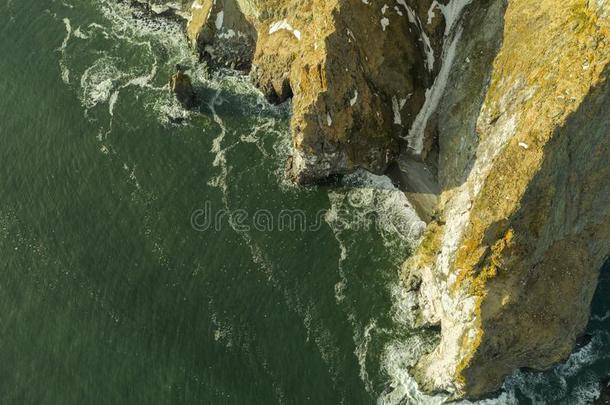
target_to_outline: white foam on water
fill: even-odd
[[[333,190],[328,193],[331,207],[325,219],[332,228],[341,250],[338,266],[340,280],[336,288],[336,296],[338,304],[347,306],[348,318],[354,329],[355,352],[360,368],[360,376],[367,391],[374,394],[370,372],[367,365],[373,353],[370,352],[373,342],[382,343],[382,351],[379,359],[381,368],[380,372],[386,383],[386,389],[377,396],[378,404],[441,404],[447,400],[447,396],[440,395],[430,396],[421,392],[409,371],[423,354],[433,349],[431,337],[414,331],[417,298],[414,293],[406,291],[399,278],[399,269],[409,250],[419,241],[425,226],[403,193],[394,186],[387,176],[377,176],[364,171],[359,171],[344,178],[344,184],[348,190]],[[387,256],[395,263],[396,269],[386,287],[392,298],[391,318],[392,322],[391,329],[380,328],[377,319],[372,319],[363,327],[356,318],[355,312],[346,302],[345,295],[349,293],[349,273],[345,268],[345,260],[351,256],[353,247],[351,241],[350,232],[360,231],[366,223],[361,216],[376,212],[379,225],[379,234],[387,251]],[[480,402],[482,404],[503,404],[514,403],[512,393],[503,393],[500,397]]]
[[[383,370],[388,377],[388,383],[386,388],[377,399],[377,404],[382,405],[415,404],[438,405],[443,404],[449,401],[449,396],[440,394],[436,395],[427,395],[420,390],[417,383],[408,370],[413,367],[421,356],[433,349],[433,345],[422,336],[415,334],[406,337],[402,336],[393,340],[386,345],[382,357],[382,364]],[[474,402],[468,401],[456,401],[451,403],[458,405],[518,405],[518,401],[513,392],[503,392],[497,397]]]
[[[340,191],[331,191],[328,195],[332,207],[327,211],[324,217],[325,222],[330,226],[339,248],[339,256],[337,266],[337,272],[340,280],[334,285],[335,295],[335,299],[338,305],[343,306],[347,315],[347,319],[352,327],[353,333],[353,339],[355,347],[354,354],[358,360],[360,377],[364,384],[367,391],[372,393],[372,384],[370,380],[366,366],[371,337],[376,321],[373,319],[365,326],[358,322],[355,309],[349,300],[345,300],[349,289],[348,273],[345,268],[345,263],[348,258],[349,252],[354,242],[346,230],[350,231],[350,223],[355,223],[357,220],[350,216],[353,214],[345,204],[348,202],[346,194]]]
[[[230,206],[231,198],[228,186],[229,179],[228,174],[230,168],[226,151],[236,145],[232,139],[238,134],[230,129],[218,112],[216,108],[227,101],[222,93],[227,91],[254,97],[255,104],[245,108],[259,108],[264,111],[272,109],[263,98],[259,98],[260,92],[254,90],[253,86],[241,76],[219,76],[206,84],[215,92],[207,104],[213,118],[219,129],[219,134],[213,139],[210,153],[214,155],[213,165],[220,172],[207,184],[221,190],[223,204],[229,214],[229,223],[235,233],[240,236],[249,249],[252,260],[265,275],[269,284],[283,295],[287,307],[299,315],[307,332],[308,339],[314,342],[322,359],[328,368],[330,376],[337,383],[339,376],[339,371],[335,366],[340,363],[339,343],[329,328],[322,324],[322,318],[315,303],[311,302],[304,304],[296,291],[290,291],[275,274],[274,264],[262,247],[253,237],[249,231],[236,226]],[[261,143],[263,133],[279,136],[282,132],[275,129],[276,123],[273,117],[267,118],[259,117],[253,133],[239,136],[237,142],[254,143]],[[265,158],[266,150],[260,154]],[[270,158],[274,159],[277,157],[269,154]],[[259,150],[265,148],[261,144]]]
[[[80,25],[75,31],[74,29],[74,33],[73,33],[76,38],[83,39],[89,39],[90,37],[82,31]]]
[[[213,166],[220,169],[220,173],[214,178],[209,181],[208,185],[221,188],[225,195],[227,191],[227,183],[226,185],[228,171],[225,151],[222,147],[222,142],[224,141],[227,131],[224,122],[216,112],[216,106],[223,102],[220,97],[221,93],[221,89],[218,89],[212,98],[208,103],[208,107],[212,114],[214,122],[218,125],[220,131],[217,137],[212,142],[212,147],[210,151],[214,156]]]
[[[386,380],[386,389],[377,397],[377,403],[385,405],[404,404],[443,404],[447,396],[431,396],[423,394],[409,371],[422,355],[430,351],[433,347],[433,343],[424,334],[415,332],[416,313],[415,309],[418,300],[415,293],[406,291],[400,281],[396,280],[389,286],[393,302],[391,312],[394,333],[389,341],[384,344],[381,360],[382,371]]]
[[[349,270],[345,265],[353,250],[348,231],[357,229],[359,223],[356,214],[376,211],[382,225],[380,235],[392,259],[398,264],[403,260],[409,246],[417,241],[424,226],[402,193],[398,191],[387,177],[360,172],[346,177],[345,182],[349,189],[330,192],[331,209],[327,218],[339,245],[338,273],[339,279],[335,286],[335,297],[338,304],[347,307],[346,312],[354,331],[355,354],[360,368],[360,376],[367,390],[372,391],[371,369],[371,347],[387,332],[378,328],[379,322],[373,318],[361,323],[345,297],[350,295]],[[103,1],[104,14],[113,23],[110,28],[95,24],[73,31],[71,36],[86,39],[98,34],[146,49],[151,61],[149,69],[143,74],[140,66],[121,70],[119,62],[108,53],[97,59],[81,76],[81,96],[87,109],[107,103],[110,122],[122,99],[119,92],[132,85],[144,91],[155,92],[155,102],[147,106],[156,112],[161,122],[170,123],[177,118],[188,119],[191,113],[183,109],[168,92],[166,84],[155,84],[158,74],[158,63],[173,64],[193,60],[193,55],[187,47],[183,32],[171,23],[154,23],[132,18],[121,6]],[[238,142],[255,144],[264,159],[286,160],[291,151],[291,140],[287,126],[269,115],[276,107],[269,106],[262,96],[244,76],[217,77],[210,82],[200,64],[192,64],[197,67],[192,73],[193,79],[213,89],[215,93],[210,102],[213,119],[221,131],[211,146],[215,164],[220,171],[213,184],[222,190],[224,205],[229,208],[227,149]],[[336,366],[340,363],[338,350],[339,344],[329,328],[322,324],[320,313],[314,303],[302,303],[297,291],[291,291],[276,278],[273,264],[263,249],[250,234],[233,227],[249,248],[253,262],[260,268],[274,288],[281,292],[288,308],[300,316],[311,340],[315,342],[321,356],[336,381],[340,372]],[[388,387],[379,397],[378,403],[440,403],[445,397],[429,397],[421,394],[407,369],[426,349],[429,344],[420,336],[395,336],[383,347],[382,368],[388,380]],[[249,101],[240,107],[262,111],[255,119],[251,133],[242,135],[227,146],[232,131],[215,110],[224,100],[223,91],[247,95]],[[412,297],[396,281],[387,285],[394,302],[391,315],[397,329],[407,329],[412,322]],[[598,357],[588,355],[584,352],[566,364],[565,376],[574,376]],[[234,332],[231,325],[219,324],[215,331],[218,342],[229,343]],[[509,389],[499,397],[482,403],[499,404],[513,403],[514,389]],[[278,167],[278,182],[283,192],[296,191],[295,186],[282,175],[283,169]],[[161,262],[167,262],[158,237],[151,234],[152,227],[147,227],[148,236],[152,238]],[[157,61],[152,44],[161,44],[168,52],[167,61]],[[593,385],[584,384],[574,392],[573,397],[589,398]],[[135,166],[127,165],[127,175],[136,190],[140,189],[135,173]],[[279,383],[274,385],[278,398],[286,398]],[[533,380],[528,375],[519,391],[527,391],[526,382]],[[274,138],[271,150],[265,142],[268,136]],[[348,232],[339,229],[338,225],[345,222]],[[541,377],[541,384],[548,383],[548,377]],[[112,147],[103,145],[103,149],[112,151]],[[69,35],[64,48],[67,53]],[[137,198],[155,198],[142,195]],[[609,314],[599,320],[606,320]]]
[[[363,324],[358,319],[356,311],[346,298],[350,291],[350,272],[346,265],[347,259],[358,255],[354,250],[361,249],[353,235],[359,233],[366,234],[366,229],[371,229],[375,225],[386,252],[384,256],[395,266],[395,271],[388,276],[392,281],[386,286],[396,302],[397,293],[404,291],[400,286],[398,269],[410,249],[418,240],[425,225],[419,218],[402,191],[396,188],[387,176],[377,176],[363,170],[344,177],[343,183],[345,187],[329,191],[328,195],[331,206],[325,217],[339,245],[340,253],[337,266],[339,279],[335,287],[335,295],[338,305],[343,306],[354,331],[355,354],[360,368],[360,376],[368,393],[374,394],[373,384],[367,366],[372,356],[377,356],[371,350],[373,342],[386,341],[389,331],[378,327],[378,320],[371,318]],[[391,359],[396,359],[395,355],[385,354],[381,360],[382,365],[396,371],[394,364],[385,364]],[[412,314],[405,309],[400,311],[400,322]],[[397,379],[404,380],[405,376],[393,374],[396,385],[400,386]],[[391,344],[400,344],[400,339]],[[401,308],[401,303],[393,306]],[[404,355],[411,356],[406,351]]]
[[[586,404],[591,403],[591,398],[595,398],[599,393],[599,378],[587,370],[592,365],[599,361],[610,357],[607,348],[610,341],[610,332],[597,330],[590,342],[570,355],[567,361],[544,373],[532,371],[518,370],[509,377],[504,385],[505,392],[513,396],[518,392],[534,404],[560,403],[565,404]]]
[[[364,382],[366,391],[372,394],[373,388],[367,369],[367,358],[372,338],[372,334],[377,326],[377,322],[374,318],[365,326],[361,336],[355,336],[354,340],[356,345],[355,354],[358,360],[360,371],[360,379]]]
[[[382,405],[407,404],[442,404],[446,398],[442,396],[427,396],[419,391],[417,384],[408,371],[422,354],[429,350],[429,344],[420,336],[415,335],[407,337],[403,337],[390,341],[384,348],[382,356],[382,371],[388,376],[388,384],[385,390],[377,399],[377,404]]]
[[[556,367],[556,374],[566,378],[574,376],[582,370],[586,366],[597,359],[602,355],[601,348],[601,335],[595,335],[590,342],[579,350],[571,354],[566,362]]]
[[[206,82],[207,86],[216,89],[221,89],[226,92],[241,95],[243,99],[239,104],[231,107],[241,109],[243,116],[247,116],[253,121],[250,126],[250,132],[240,134],[239,142],[255,144],[263,157],[277,164],[276,169],[274,173],[279,187],[282,192],[295,192],[297,188],[284,174],[284,163],[292,152],[292,141],[288,124],[288,117],[291,106],[290,101],[278,106],[270,105],[261,91],[254,87],[249,77],[232,71],[223,70],[213,76],[211,80]]]
[[[114,91],[111,95],[109,101],[109,114],[112,116],[114,116],[114,107],[118,99],[119,93],[119,91]]]
[[[90,109],[103,102],[109,101],[112,92],[118,80],[125,77],[125,73],[121,72],[116,66],[118,59],[113,57],[105,56],[95,61],[93,65],[86,69],[80,79],[81,95],[81,100],[86,109]]]
[[[380,176],[361,170],[345,177],[345,185],[355,187],[348,192],[349,205],[359,209],[357,220],[367,215],[376,214],[378,226],[383,238],[384,244],[389,248],[399,243],[406,247],[414,245],[420,238],[426,225],[420,218],[404,193],[395,186],[387,176]],[[405,252],[399,252],[402,260]],[[362,222],[355,225],[363,225]]]
[[[610,319],[610,310],[603,315],[599,316],[597,315],[593,315],[591,318],[591,320],[601,322],[605,321],[609,319]]]
[[[339,248],[339,257],[337,265],[337,269],[339,277],[339,281],[335,285],[335,298],[337,303],[341,303],[345,298],[345,293],[348,283],[347,277],[343,267],[348,253],[348,248],[342,237],[341,230],[339,229],[340,221],[344,221],[340,216],[341,205],[344,199],[344,195],[339,192],[329,192],[329,199],[332,207],[325,213],[324,220],[331,227],[334,236]]]
[[[80,82],[80,95],[85,111],[85,116],[89,117],[89,109],[103,103],[108,103],[109,122],[104,132],[109,133],[112,129],[112,120],[121,92],[128,87],[135,87],[156,93],[154,97],[144,97],[144,108],[153,112],[164,125],[172,125],[188,123],[191,113],[180,106],[174,98],[164,93],[169,93],[166,78],[159,77],[159,63],[157,55],[153,48],[162,48],[165,52],[168,64],[173,66],[178,63],[192,63],[198,70],[202,69],[196,57],[186,45],[184,33],[179,23],[163,19],[133,18],[133,9],[125,4],[104,0],[95,4],[107,22],[106,24],[90,23],[73,30],[71,21],[67,18],[63,19],[67,34],[60,48],[61,53],[60,64],[62,68],[62,80],[68,84],[73,73],[69,63],[68,43],[72,37],[84,40],[90,40],[101,37],[109,40],[118,45],[100,50],[94,45],[89,51],[91,55],[96,55],[95,61],[82,72]],[[132,47],[139,52],[144,51],[144,56],[136,60],[130,65],[125,66],[127,60],[115,50],[122,46]],[[79,55],[78,61],[87,60],[87,55]],[[142,67],[150,63],[149,69],[142,74]],[[161,85],[155,83],[161,81]]]
[[[610,358],[607,348],[610,341],[610,331],[596,331],[591,341],[573,353],[566,361],[548,372],[517,370],[506,381],[501,392],[497,397],[479,401],[460,401],[455,403],[461,405],[471,404],[484,405],[519,405],[518,394],[526,398],[533,404],[547,404],[554,403],[570,405],[590,404],[599,394],[599,378],[588,369],[598,361]],[[378,404],[398,404],[411,403],[440,404],[448,399],[444,395],[429,396],[421,393],[408,370],[420,356],[433,348],[422,337],[411,336],[407,338],[399,337],[385,346],[383,358],[383,368],[389,377],[389,386],[378,399]],[[394,293],[393,319],[396,325],[412,325],[413,317],[412,307],[415,303],[409,293],[398,285]]]
[[[70,82],[70,71],[67,65],[66,58],[66,52],[67,46],[72,34],[71,22],[69,18],[64,18],[63,21],[66,30],[66,34],[60,47],[58,50],[61,54],[60,61],[59,59],[59,64],[61,72],[61,76],[64,83],[69,84]]]
[[[127,66],[114,56],[113,49],[104,49],[91,65],[86,68],[81,77],[81,99],[86,111],[103,104],[107,106],[109,121],[107,128],[101,128],[98,137],[101,143],[105,140],[112,126],[113,118],[122,98],[121,92],[128,87],[136,87],[144,91],[153,93],[152,102],[143,106],[147,109],[151,109],[162,123],[173,123],[176,119],[189,118],[192,113],[183,109],[170,94],[166,84],[158,85],[159,64],[170,65],[192,61],[193,68],[190,73],[195,83],[203,83],[215,93],[207,103],[212,117],[220,132],[213,141],[211,151],[214,157],[214,166],[219,172],[211,184],[220,189],[224,206],[229,209],[231,198],[227,187],[229,166],[226,151],[238,143],[255,143],[264,158],[274,159],[278,156],[288,156],[289,144],[287,126],[275,117],[285,116],[286,106],[274,107],[269,105],[262,94],[252,86],[247,77],[234,74],[230,76],[219,76],[210,81],[203,65],[197,63],[196,57],[191,51],[180,27],[176,25],[131,18],[131,9],[118,3],[103,1],[99,4],[103,15],[110,22],[108,27],[94,23],[79,31],[79,37],[93,38],[98,35],[116,42],[145,49],[146,61],[139,61],[139,66]],[[289,290],[274,274],[274,265],[252,235],[236,226],[232,217],[229,222],[233,230],[242,238],[249,250],[253,262],[265,275],[269,284],[283,295],[287,307],[301,317],[332,377],[337,383],[340,371],[335,366],[341,363],[339,344],[331,330],[322,323],[322,318],[314,303],[302,304],[297,291]],[[218,113],[217,108],[225,101],[224,92],[245,95],[248,100],[238,106],[248,110],[246,115],[254,117],[253,133],[241,137],[236,141],[232,139],[236,134]],[[134,186],[133,198],[146,204],[155,199],[140,187],[136,174],[135,165],[124,163],[124,168],[128,179]],[[145,233],[161,263],[169,265],[160,235],[154,235],[152,217],[146,220]],[[213,334],[217,341],[230,344],[233,331],[231,325],[225,325],[217,321],[218,325]],[[153,48],[160,44],[168,54],[166,60],[158,61]],[[273,386],[280,402],[285,402],[286,397],[279,382]],[[115,153],[111,145],[101,144],[102,153]],[[267,135],[277,139],[271,143],[271,149],[266,147]],[[142,75],[142,65],[150,60],[150,68]],[[282,381],[276,376],[275,381]]]
[[[600,396],[600,385],[599,378],[593,373],[587,373],[581,380],[578,385],[574,388],[564,402],[565,404],[576,405],[588,405],[593,403]]]

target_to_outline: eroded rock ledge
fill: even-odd
[[[413,371],[423,390],[450,393],[453,398],[476,398],[496,390],[506,376],[519,367],[545,369],[567,357],[586,325],[600,267],[610,254],[610,99],[607,81],[610,56],[610,7],[606,0],[390,0],[186,0],[175,3],[174,9],[188,14],[188,39],[210,65],[248,70],[256,84],[273,103],[293,99],[292,125],[294,152],[287,171],[297,183],[308,183],[361,168],[382,174],[393,162],[408,185],[410,198],[417,199],[430,223],[418,249],[404,266],[405,286],[418,295],[421,325],[441,326],[440,346],[422,358]]]

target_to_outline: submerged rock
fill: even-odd
[[[195,95],[190,77],[185,73],[180,66],[177,66],[177,72],[171,77],[169,82],[170,90],[175,96],[178,101],[186,108],[192,108],[195,104]]]

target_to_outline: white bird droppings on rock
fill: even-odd
[[[356,88],[354,95],[350,101],[350,106],[352,106],[352,107],[356,104],[358,97],[358,91]]]
[[[382,29],[384,32],[389,25],[389,19],[385,17],[381,19],[381,23]]]
[[[269,30],[269,35],[271,35],[281,30],[286,30],[290,32],[299,40],[301,39],[301,33],[300,31],[293,28],[290,23],[287,22],[287,20],[284,20],[273,23],[270,27]]]
[[[222,28],[224,19],[224,11],[219,11],[216,17],[215,24],[217,30],[219,30]]]

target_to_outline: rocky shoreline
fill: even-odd
[[[405,284],[418,296],[420,325],[441,328],[440,344],[434,351],[423,357],[413,372],[424,391],[449,393],[452,398],[479,398],[499,388],[506,376],[519,367],[544,370],[566,358],[584,331],[601,267],[610,254],[610,116],[610,95],[607,82],[610,57],[610,8],[605,0],[528,1],[482,0],[398,0],[390,2],[371,0],[183,0],[179,2],[157,1],[151,9],[185,18],[188,40],[209,66],[234,68],[251,73],[252,80],[271,102],[280,103],[292,98],[293,155],[287,163],[287,174],[298,184],[314,183],[359,169],[392,176],[403,188],[418,212],[429,224],[420,245],[404,267]]]

